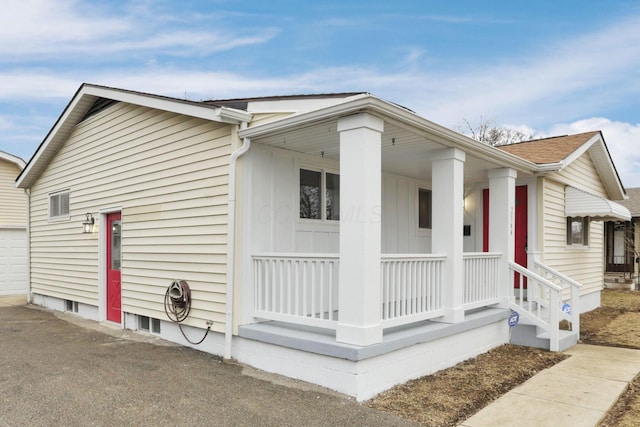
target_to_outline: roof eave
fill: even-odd
[[[485,160],[497,161],[517,170],[531,174],[536,172],[537,167],[534,163],[479,142],[459,133],[432,122],[410,111],[395,104],[388,102],[369,94],[362,94],[350,98],[341,103],[324,108],[289,116],[285,118],[239,131],[239,137],[244,138],[252,138],[284,132],[294,128],[325,120],[334,119],[362,112],[368,112],[384,119],[385,117],[397,120],[419,129],[428,131],[430,135],[440,136],[438,142],[445,142],[458,147]]]
[[[223,123],[236,124],[250,121],[252,116],[249,112],[226,107],[214,106],[188,101],[184,101],[124,90],[88,84],[82,84],[65,109],[16,180],[16,186],[20,188],[30,188],[42,171],[43,167],[52,159],[60,145],[64,142],[80,119],[86,112],[94,100],[98,98],[105,98],[189,116]]]
[[[14,164],[20,168],[22,170],[26,165],[25,161],[21,158],[19,157],[3,151],[0,151],[0,159],[3,159],[9,162]]]

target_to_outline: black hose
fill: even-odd
[[[191,308],[191,293],[187,282],[183,280],[174,280],[165,293],[164,306],[165,312],[167,316],[172,322],[177,323],[181,333],[188,342],[193,345],[200,345],[206,338],[211,328],[211,325],[208,326],[204,336],[200,341],[195,342],[190,340],[185,333],[181,324],[189,315]]]

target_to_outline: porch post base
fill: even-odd
[[[448,323],[458,323],[464,321],[465,316],[463,308],[455,308],[451,309],[446,309],[444,316],[437,318],[431,320],[435,322]]]
[[[498,308],[502,308],[506,309],[510,308],[510,304],[514,302],[515,302],[515,296],[505,296],[500,298],[500,301],[497,306]]]
[[[382,342],[383,338],[383,330],[381,325],[379,324],[367,326],[358,326],[343,324],[338,324],[336,332],[336,341],[343,343],[361,346],[366,346]]]

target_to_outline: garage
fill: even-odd
[[[25,294],[27,291],[27,256],[26,233],[25,228],[0,228],[0,295]]]

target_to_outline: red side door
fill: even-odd
[[[121,322],[121,213],[113,213],[107,215],[106,239],[107,251],[107,287],[106,292],[107,298],[107,320],[119,323]]]
[[[516,186],[515,203],[515,253],[514,255],[516,263],[526,268],[527,264],[528,214],[528,202],[527,185],[523,186]],[[484,188],[483,193],[483,252],[489,252],[489,190]],[[519,274],[515,273],[514,286],[519,288]],[[526,289],[526,277],[524,284]]]

